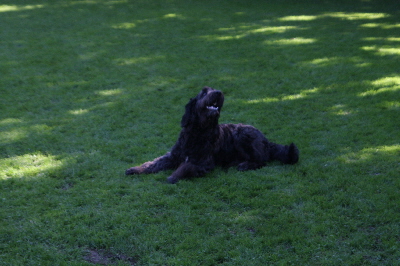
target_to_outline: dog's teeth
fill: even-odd
[[[207,106],[207,109],[212,110],[218,110],[218,107],[211,106]]]

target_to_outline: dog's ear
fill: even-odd
[[[181,127],[187,127],[192,119],[194,119],[195,113],[194,114],[195,109],[196,101],[197,103],[197,98],[191,98],[189,102],[186,104],[185,108],[185,112],[183,116],[182,117],[181,123]]]

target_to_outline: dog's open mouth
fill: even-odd
[[[215,103],[209,106],[207,106],[205,107],[209,110],[218,111],[219,107],[218,108],[216,101]]]
[[[212,106],[207,106],[207,109],[212,110],[218,111],[218,107]]]
[[[201,99],[201,108],[205,108],[202,110],[207,110],[208,115],[214,116],[219,114],[223,105],[224,97],[221,91],[219,91],[209,88],[205,87],[201,93],[201,96],[199,96]]]

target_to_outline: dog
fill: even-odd
[[[209,87],[204,87],[201,91],[195,98],[191,98],[185,107],[185,112],[180,123],[182,128],[179,138],[176,143],[169,152],[162,156],[138,166],[127,169],[125,173],[127,175],[156,173],[160,171],[171,169],[176,170],[167,178],[167,182],[173,184],[184,178],[203,176],[215,168],[215,166],[230,167],[236,166],[239,171],[243,171],[257,169],[265,166],[268,161],[277,160],[285,164],[294,164],[298,162],[299,158],[299,150],[295,144],[285,145],[277,144],[269,141],[259,130],[252,126],[240,124],[218,124],[218,120],[224,103],[224,96],[222,92]]]

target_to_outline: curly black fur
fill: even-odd
[[[168,179],[168,183],[175,183],[180,179],[191,177],[202,176],[213,169],[216,165],[223,166],[237,166],[237,169],[241,171],[256,169],[265,166],[267,161],[278,160],[286,164],[293,164],[297,162],[299,157],[299,151],[295,144],[285,145],[276,144],[268,141],[261,132],[252,126],[240,124],[217,124],[224,101],[224,97],[222,92],[209,87],[204,87],[196,97],[191,99],[185,108],[186,110],[181,122],[182,129],[178,140],[171,150],[163,156],[159,157],[152,161],[147,162],[139,166],[130,168],[126,170],[126,175],[147,173],[155,173],[163,170],[172,169],[176,169]]]

